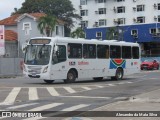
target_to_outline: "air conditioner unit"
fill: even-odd
[[[137,22],[137,19],[135,18],[132,19],[134,20],[132,21]]]
[[[114,6],[113,11],[116,12],[116,7],[115,8]]]
[[[82,7],[83,6],[79,5],[79,8],[82,9]]]
[[[119,21],[116,19],[114,19],[113,22],[116,23]]]
[[[154,16],[154,20],[156,21],[157,20],[157,16]]]
[[[157,8],[157,4],[156,3],[153,5],[156,10]]]
[[[134,12],[136,9],[136,7],[133,7]]]
[[[98,27],[98,22],[96,21],[93,25],[93,27]]]
[[[95,14],[98,14],[98,11],[95,11]]]

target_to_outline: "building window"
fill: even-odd
[[[54,31],[56,31],[56,35],[59,35],[59,28],[60,27],[56,26],[56,30]]]
[[[125,24],[125,18],[118,18],[118,24],[120,25],[121,24]]]
[[[160,10],[160,3],[158,3],[158,10]]]
[[[117,2],[122,2],[126,0],[124,0],[117,0]]]
[[[158,22],[160,22],[160,14],[158,17]]]
[[[98,39],[102,39],[102,32],[96,32],[96,38]]]
[[[136,36],[138,35],[138,30],[134,29],[132,30],[131,31],[131,35]]]
[[[88,10],[81,10],[81,16],[88,16]]]
[[[145,9],[145,5],[137,5],[137,12],[140,12],[145,10],[144,7]]]
[[[98,3],[106,3],[106,0],[98,0]]]
[[[81,21],[81,27],[83,28],[88,27],[88,21]]]
[[[137,22],[140,23],[145,23],[145,17],[137,17]]]
[[[25,35],[30,35],[31,25],[31,23],[29,22],[25,22],[27,23],[23,23],[23,29],[25,33]]]
[[[151,28],[150,30],[150,34],[156,34],[156,28]]]
[[[117,13],[125,13],[125,7],[123,6],[121,7],[117,7]]]
[[[99,8],[99,14],[106,14],[106,8]]]
[[[100,19],[99,22],[99,26],[106,26],[106,19]]]
[[[87,5],[87,0],[80,0],[80,5]]]

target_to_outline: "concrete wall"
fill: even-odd
[[[20,68],[20,61],[24,60],[21,58],[0,58],[0,77],[3,77],[16,76],[22,75],[22,70]]]

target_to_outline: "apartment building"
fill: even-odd
[[[142,54],[146,55],[147,56],[156,56],[160,55],[160,4],[160,0],[71,0],[75,9],[77,10],[76,12],[82,17],[79,25],[85,29],[87,39],[100,39],[104,40],[109,39],[115,39],[128,42],[139,42],[142,47]]]

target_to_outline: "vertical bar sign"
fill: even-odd
[[[0,25],[0,55],[5,55],[5,41],[4,38],[5,40],[4,35],[4,25]]]

